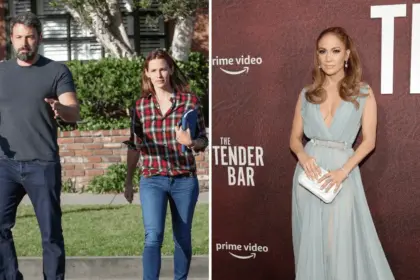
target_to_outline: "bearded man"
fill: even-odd
[[[11,230],[15,224],[17,208],[24,196],[28,194],[34,208],[42,238],[44,279],[51,280],[64,279],[65,271],[65,257],[64,240],[62,231],[60,197],[62,184],[61,179],[61,168],[57,138],[57,130],[56,117],[68,122],[75,122],[79,120],[79,105],[76,97],[75,88],[71,72],[64,64],[53,61],[39,54],[38,50],[42,37],[42,29],[40,20],[33,13],[26,13],[17,16],[11,20],[10,25],[11,40],[16,58],[0,62],[0,279],[20,280],[24,278],[19,271],[14,243]]]

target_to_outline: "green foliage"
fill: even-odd
[[[157,4],[157,8],[161,14],[164,18],[166,20],[176,19],[180,17],[187,17],[194,16],[197,10],[204,8],[208,8],[209,0],[163,0],[159,1],[147,0],[138,0],[134,2],[138,5],[138,7],[145,9],[151,8],[153,4]]]
[[[104,175],[96,176],[92,179],[87,187],[86,191],[94,193],[120,193],[124,192],[124,188],[125,180],[127,173],[127,165],[119,163],[109,166],[105,174]],[[136,169],[133,182],[134,186],[133,186],[135,191],[138,191],[139,179],[139,171],[137,167]]]
[[[179,17],[188,17],[194,15],[198,9],[208,7],[208,1],[204,0],[167,0],[163,1],[160,1],[160,7],[159,9],[162,13],[166,19],[175,19]]]
[[[209,67],[208,60],[205,56],[198,52],[189,54],[189,60],[186,62],[179,61],[177,64],[182,71],[182,72],[186,74],[189,79],[189,84],[192,92],[196,94],[201,97],[205,96],[208,92],[208,81],[209,83],[208,75]]]
[[[71,178],[66,179],[68,180],[62,182],[62,192],[65,193],[76,193],[78,192],[76,188],[75,183]]]
[[[93,130],[102,130],[121,129],[125,129],[129,127],[130,127],[130,121],[129,117],[116,119],[117,118],[108,118],[100,117],[96,118],[88,117],[81,123],[77,123],[77,129],[82,131]],[[69,126],[65,127],[66,130],[70,130],[76,128],[75,126]]]
[[[209,1],[207,0],[163,0],[159,1],[151,0],[138,0],[133,2],[141,9],[148,9],[152,8],[152,6],[157,8],[158,12],[157,14],[146,14],[146,24],[153,28],[153,27],[157,27],[160,19],[167,21],[182,18],[194,17],[199,9],[208,9]]]
[[[61,130],[71,130],[75,129],[84,130],[115,129],[129,128],[129,110],[140,96],[141,84],[141,80],[140,76],[142,71],[144,60],[143,56],[132,59],[128,59],[106,58],[96,61],[83,62],[79,61],[69,61],[67,64],[71,71],[75,82],[78,98],[80,103],[82,122],[77,125],[61,124]],[[208,94],[208,58],[199,53],[191,53],[188,62],[176,62],[189,79],[191,91],[201,97],[204,105]]]
[[[144,58],[136,58],[132,60],[126,59],[106,58],[96,61],[92,61],[85,63],[75,60],[67,63],[73,75],[77,90],[77,94],[81,104],[81,114],[84,118],[95,117],[116,118],[127,115],[126,109],[133,105],[133,101],[140,96],[140,78],[141,68]]]

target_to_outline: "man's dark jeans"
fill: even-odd
[[[59,161],[18,161],[7,158],[0,158],[0,279],[15,280],[20,280],[24,278],[18,269],[16,253],[11,230],[15,224],[17,207],[26,193],[28,195],[34,208],[41,232],[43,251],[43,263],[44,279],[49,280],[59,280],[64,279],[65,267],[65,257],[64,242],[62,230],[61,219],[60,195],[61,191],[61,165]]]

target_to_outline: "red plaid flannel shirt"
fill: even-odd
[[[191,172],[196,173],[195,152],[187,148],[183,154],[182,149],[182,145],[176,141],[175,127],[181,120],[183,113],[190,109],[196,108],[198,113],[197,129],[199,138],[203,139],[206,143],[207,148],[208,142],[204,118],[199,100],[196,95],[188,93],[176,93],[171,98],[172,106],[163,117],[155,96],[151,94],[147,97],[143,97],[137,100],[134,112],[133,111],[130,140],[134,144],[140,155],[139,165],[141,170],[141,175],[145,177],[156,175],[173,176],[190,173]]]

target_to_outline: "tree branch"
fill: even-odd
[[[92,32],[96,37],[99,43],[112,55],[119,58],[126,57],[131,58],[135,56],[135,53],[132,48],[127,35],[122,19],[119,5],[117,0],[105,0],[106,5],[103,5],[104,0],[87,0],[82,3],[72,0],[66,0],[61,2],[64,7],[71,15],[78,24]]]

